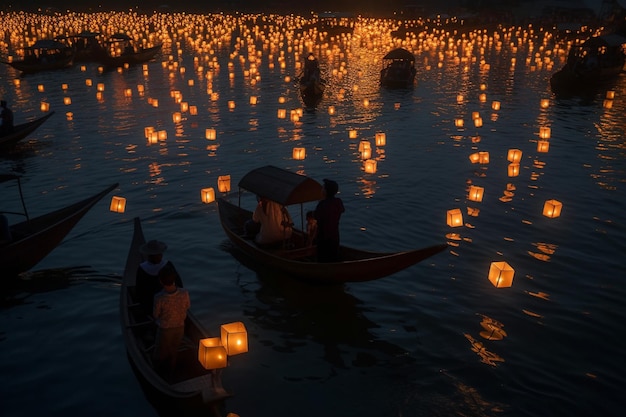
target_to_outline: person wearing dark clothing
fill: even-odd
[[[14,124],[13,111],[9,108],[8,108],[6,100],[0,100],[0,135],[7,134],[13,132]]]
[[[162,286],[159,280],[159,272],[165,268],[172,271],[176,275],[175,283],[178,288],[183,288],[182,281],[172,262],[164,259],[163,254],[167,247],[166,243],[156,240],[151,240],[140,247],[141,253],[145,255],[146,259],[138,268],[136,276],[136,284],[135,288],[137,300],[147,315],[152,315],[153,311],[154,295],[161,291]]]
[[[319,262],[334,262],[339,260],[339,247],[340,243],[339,224],[340,218],[345,209],[342,200],[335,196],[338,191],[338,183],[332,180],[324,179],[324,197],[318,204],[315,210],[314,214],[317,221],[317,256]]]

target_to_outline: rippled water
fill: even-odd
[[[192,309],[214,333],[223,322],[244,321],[249,332],[250,352],[233,358],[224,373],[224,386],[234,393],[222,410],[246,416],[451,416],[525,416],[620,415],[624,402],[623,327],[625,312],[624,218],[626,77],[620,76],[610,88],[617,94],[610,108],[603,107],[604,89],[593,97],[557,98],[549,90],[548,76],[563,63],[556,47],[532,37],[517,39],[504,29],[476,45],[472,61],[450,51],[461,49],[423,37],[409,44],[417,58],[418,78],[413,91],[379,90],[377,76],[381,57],[395,41],[370,29],[381,22],[362,20],[352,36],[314,42],[299,34],[290,42],[319,56],[329,84],[323,102],[296,122],[277,118],[277,110],[302,108],[292,80],[297,74],[297,57],[282,43],[253,42],[239,31],[215,44],[214,56],[219,64],[198,69],[193,56],[204,56],[183,37],[172,36],[159,59],[143,67],[100,73],[96,65],[23,77],[7,67],[0,67],[0,96],[10,101],[18,124],[40,115],[41,100],[57,113],[13,152],[0,158],[0,171],[20,172],[31,216],[77,201],[117,181],[120,187],[93,208],[58,248],[12,289],[2,305],[0,332],[3,415],[157,415],[140,388],[125,355],[118,314],[119,281],[132,231],[132,217],[141,216],[147,237],[163,239],[192,296]],[[268,163],[315,177],[336,179],[347,210],[341,225],[343,243],[375,250],[402,250],[449,241],[450,249],[400,273],[372,282],[319,289],[267,271],[254,271],[231,254],[214,205],[200,203],[200,188],[216,187],[218,175],[230,174],[234,185],[249,170]],[[366,175],[357,147],[360,140],[374,141],[375,132],[386,132],[386,146],[373,148],[378,172]],[[492,261],[505,261],[516,270],[512,288],[495,288],[486,277]],[[176,91],[199,111],[174,124],[172,114],[181,109],[170,92]],[[511,147],[523,151],[519,177],[507,176],[507,152]],[[17,208],[17,189],[2,183],[1,209]],[[543,203],[551,198],[564,203],[560,218],[542,217]],[[149,146],[143,133],[148,125],[167,132],[167,140]],[[551,128],[549,153],[537,153],[538,131],[546,125]],[[262,51],[257,63],[260,80],[254,84],[244,70],[250,68],[251,49]],[[107,210],[112,194],[128,198],[125,214]],[[464,227],[447,227],[446,212],[462,208]],[[490,153],[489,165],[471,164],[469,155],[482,150]],[[468,201],[468,185],[484,187],[483,202]],[[306,160],[293,161],[292,148],[306,147]],[[474,128],[471,112],[480,112],[484,126]],[[217,140],[205,140],[206,128],[216,128]],[[456,118],[464,118],[465,128],[455,128]],[[177,60],[178,69],[161,63]],[[492,101],[500,101],[500,110],[492,110]],[[97,84],[105,85],[99,98]],[[359,138],[348,138],[354,128]]]

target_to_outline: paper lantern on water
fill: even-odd
[[[371,158],[371,154],[372,152],[371,148],[363,148],[363,149],[360,153],[361,159],[366,160]]]
[[[515,177],[519,175],[519,171],[520,165],[519,163],[512,163],[508,165],[507,173],[508,172],[508,177]]]
[[[228,106],[229,110],[231,110],[235,109],[236,105],[235,106],[235,101],[231,100],[229,101],[228,102]]]
[[[375,136],[375,140],[376,146],[380,147],[385,146],[386,142],[386,134],[383,132],[377,132]]]
[[[349,131],[349,138],[352,139],[356,139],[357,137],[357,130],[353,130],[355,129]]]
[[[43,84],[39,84],[38,87],[38,91],[40,92],[44,92],[45,90],[45,88]]]
[[[486,95],[485,93],[481,93],[479,96],[479,101],[482,102],[486,102]]]
[[[218,190],[223,193],[225,193],[230,192],[231,188],[231,179],[230,175],[223,175],[218,177]]]
[[[475,186],[470,186],[470,187],[468,195],[468,199],[472,201],[481,202],[483,198],[484,189],[483,187]]]
[[[128,88],[124,90],[124,95],[127,99],[128,98],[132,97],[132,89]]]
[[[549,139],[551,136],[551,128],[549,127],[542,127],[540,128],[539,137],[542,139]]]
[[[480,154],[477,152],[469,155],[469,158],[471,162],[475,164],[475,163],[479,163],[480,159]]]
[[[234,323],[223,324],[221,327],[221,342],[229,356],[240,354],[248,351],[248,347],[247,332],[245,326],[242,322],[232,322]]]
[[[188,111],[189,107],[189,106],[188,102],[181,102],[180,105],[180,111],[183,112],[183,113]]]
[[[364,161],[364,168],[365,172],[369,174],[373,174],[376,173],[377,169],[377,161],[372,159],[368,159]]]
[[[102,92],[105,90],[105,86],[104,83],[98,83],[97,86],[97,91]]]
[[[455,119],[455,126],[459,128],[465,127],[464,126],[464,120],[462,118],[459,118]]]
[[[458,94],[456,98],[457,103],[459,104],[463,103],[464,99],[464,96],[462,94]]]
[[[474,124],[476,128],[482,127],[483,125],[483,121],[481,117],[479,117],[474,119]]]
[[[206,370],[225,368],[227,365],[227,358],[228,356],[225,347],[221,345],[221,338],[215,337],[211,338],[199,339],[198,360]]]
[[[500,101],[493,101],[492,104],[492,110],[497,111],[499,111],[501,107],[501,105]]]
[[[193,105],[192,105],[190,106],[189,107],[189,111],[190,115],[194,115],[194,116],[198,114],[197,106]]]
[[[256,105],[258,100],[257,96],[251,96],[249,101],[251,105]]]
[[[479,160],[477,161],[481,164],[488,164],[489,162],[489,152],[485,151],[480,151],[482,152],[478,152],[478,156]]]
[[[158,139],[162,141],[166,140],[167,138],[167,131],[165,130],[159,130],[158,133]]]
[[[514,274],[514,270],[507,262],[501,261],[503,262],[492,262],[490,268],[488,277],[490,281],[494,286],[498,288],[511,287],[512,285]]]
[[[110,207],[110,211],[120,213],[125,213],[126,198],[117,196],[113,196],[111,202]]]
[[[611,90],[608,90],[606,93],[606,99],[613,100],[615,97],[615,91]]]
[[[149,133],[148,132],[147,140],[148,138],[148,143],[152,145],[153,144],[157,144],[159,140],[159,132],[157,131],[153,131]]]
[[[64,97],[64,101],[63,99],[65,105],[70,105],[71,103],[71,98],[69,97]]]
[[[507,160],[512,163],[519,163],[521,159],[522,153],[522,151],[518,149],[509,149],[507,156]]]
[[[543,153],[547,153],[549,150],[549,142],[544,140],[539,140],[537,143],[537,152]]]
[[[448,226],[452,227],[456,227],[464,225],[463,224],[463,218],[461,210],[457,208],[458,209],[452,209],[447,211],[447,222]]]
[[[603,103],[603,107],[607,109],[611,109],[613,106],[613,100],[607,99],[605,99]]]
[[[45,102],[41,102],[40,108],[42,112],[45,112],[49,111],[49,103]]]
[[[286,109],[278,109],[277,112],[277,117],[280,119],[285,119],[286,117]]]
[[[295,160],[304,160],[306,155],[306,151],[305,148],[301,147],[294,147],[293,150],[292,154],[292,158]]]
[[[174,112],[172,116],[173,122],[176,124],[180,123],[182,119],[182,116],[180,112]]]
[[[331,105],[331,106],[328,107],[328,114],[330,115],[334,115],[335,113],[335,107]]]
[[[550,218],[555,218],[560,216],[562,208],[562,203],[556,200],[552,199],[551,200],[547,200],[544,205],[543,211],[543,215]]]
[[[207,128],[205,132],[205,138],[208,140],[215,140],[216,138],[216,130],[213,128]]]
[[[549,100],[547,99],[542,99],[540,102],[540,107],[545,109],[549,107]]]
[[[369,141],[360,141],[358,151],[361,152],[365,149],[371,149],[371,145]]]
[[[72,121],[73,119],[73,112],[66,112],[66,117],[68,121]]]
[[[90,79],[86,79],[85,82],[86,86],[91,87],[92,85],[92,80]]]
[[[201,190],[201,199],[203,203],[207,204],[211,203],[216,200],[215,199],[215,193],[214,188],[210,187]]]

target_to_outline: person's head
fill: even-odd
[[[160,262],[163,258],[163,254],[167,248],[167,245],[163,242],[156,240],[151,240],[140,247],[140,252],[145,255],[150,263],[156,264]]]
[[[162,268],[158,275],[161,285],[166,288],[170,287],[175,286],[176,276],[175,270],[167,265]]]
[[[326,179],[323,180],[324,184],[324,189],[326,196],[326,197],[331,198],[329,197],[334,197],[335,195],[338,191],[338,183],[332,180]]]
[[[315,220],[314,213],[313,211],[307,211],[306,216],[306,220],[309,221]]]

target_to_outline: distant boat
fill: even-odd
[[[130,66],[147,62],[153,59],[162,49],[162,43],[151,47],[145,48],[140,45],[136,45],[134,41],[127,35],[122,33],[118,33],[111,36],[104,44],[104,51],[99,55],[98,60],[102,65],[109,69],[118,68],[126,65]]]
[[[105,51],[98,37],[102,34],[98,32],[84,31],[74,35],[68,35],[55,38],[57,40],[67,45],[73,49],[74,53],[74,62],[95,62]]]
[[[32,268],[54,250],[57,246],[91,208],[107,194],[119,185],[113,184],[102,191],[88,198],[76,203],[34,218],[29,217],[22,198],[23,213],[4,213],[22,215],[26,216],[26,220],[9,226],[11,240],[0,245],[0,263],[3,277],[15,276]],[[0,175],[0,182],[12,180],[17,180],[21,198],[22,195],[20,177],[12,174]]]
[[[52,70],[67,68],[73,65],[74,57],[74,52],[72,48],[65,44],[56,40],[50,39],[36,41],[33,45],[24,49],[24,55],[22,59],[2,62],[9,65],[25,74],[41,72],[41,71]]]
[[[25,123],[21,124],[15,125],[13,131],[4,135],[0,136],[0,149],[6,149],[11,147],[17,144],[20,140],[24,139],[33,132],[40,126],[49,118],[55,113],[52,110],[51,112],[41,117]]]
[[[316,246],[306,246],[306,236],[301,229],[294,229],[289,242],[283,248],[268,248],[257,245],[253,239],[245,233],[245,222],[252,218],[252,212],[221,198],[218,201],[218,210],[222,226],[227,236],[236,247],[253,261],[264,267],[304,281],[323,284],[334,284],[369,281],[385,277],[409,267],[446,249],[448,244],[440,244],[418,249],[394,252],[375,252],[357,249],[344,246],[340,247],[340,261],[323,263],[316,260]],[[250,171],[239,182],[240,189],[251,192],[278,203],[283,206],[315,202],[322,198],[322,185],[311,178],[273,166],[265,166]]]
[[[298,79],[298,85],[302,102],[309,108],[314,108],[320,103],[323,97],[325,89],[325,83],[321,76],[321,74],[318,61],[312,53],[310,53],[305,61],[303,73]]]
[[[389,88],[408,88],[413,86],[416,73],[415,62],[415,58],[413,54],[405,49],[401,48],[397,48],[387,53],[383,58],[383,66],[380,72],[380,85]]]
[[[613,79],[623,71],[626,58],[625,50],[626,46],[626,37],[619,34],[609,34],[590,38],[580,45],[575,45],[570,49],[565,66],[552,75],[550,79],[551,90],[556,94],[563,93],[573,93],[596,88]]]

